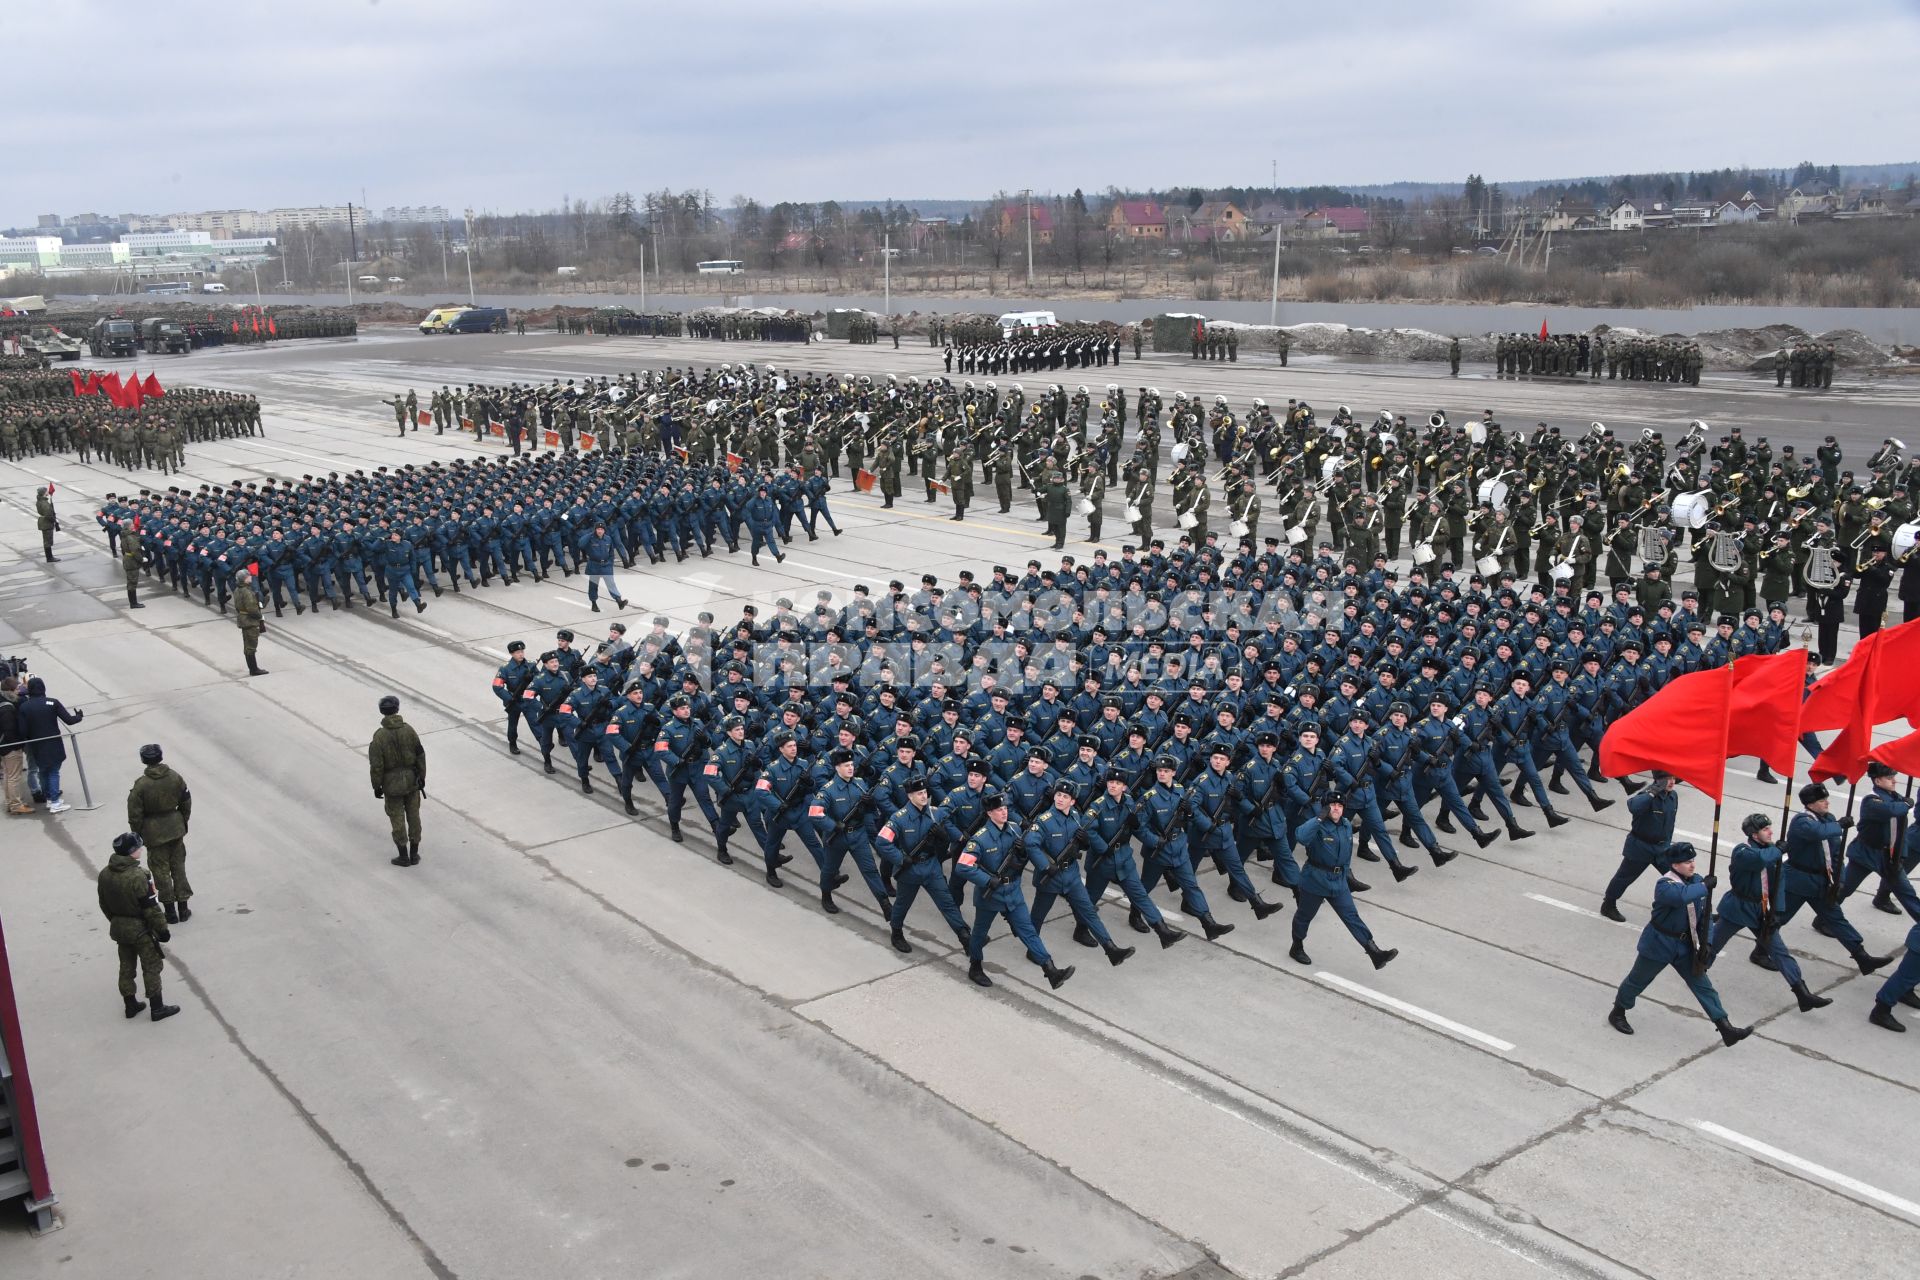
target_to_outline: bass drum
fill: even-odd
[[[1510,489],[1508,482],[1495,478],[1482,480],[1478,488],[1477,497],[1480,503],[1489,505],[1496,510],[1504,509]]]
[[[1711,509],[1711,491],[1692,491],[1677,495],[1668,513],[1669,522],[1672,527],[1696,529],[1703,528],[1708,521]]]
[[[1077,504],[1078,513],[1083,516],[1091,515],[1095,509],[1094,504],[1090,499],[1082,497]]]
[[[1139,523],[1141,517],[1141,511],[1137,506],[1129,505],[1123,508],[1123,516],[1129,524]]]
[[[1199,523],[1198,518],[1192,511],[1182,511],[1178,517],[1178,526],[1186,531],[1194,528]]]
[[[1417,544],[1413,547],[1412,556],[1413,563],[1418,566],[1424,566],[1434,561],[1436,557],[1435,549],[1431,543],[1422,542]]]
[[[1892,535],[1891,548],[1894,557],[1903,558],[1913,550],[1917,540],[1920,540],[1920,522],[1909,522],[1897,527]]]
[[[1498,557],[1489,555],[1481,558],[1477,561],[1475,566],[1478,573],[1486,578],[1491,579],[1499,574],[1501,567]]]
[[[1571,561],[1561,561],[1552,565],[1549,571],[1552,579],[1557,582],[1568,582],[1574,575],[1574,567]]]
[[[1321,470],[1321,478],[1323,482],[1330,480],[1341,467],[1345,460],[1341,454],[1330,454],[1323,459]]]
[[[1303,525],[1296,525],[1285,528],[1285,541],[1291,546],[1298,545],[1307,541],[1307,534]]]

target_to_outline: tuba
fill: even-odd
[[[1436,411],[1429,416],[1428,424],[1431,429],[1438,430],[1446,428],[1448,424],[1444,411]]]

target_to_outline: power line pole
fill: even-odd
[[[465,211],[466,249],[465,255],[469,289],[469,305],[477,305],[475,293],[472,263],[475,245],[473,230],[473,213],[468,207]]]
[[[884,307],[891,327],[890,278],[890,266],[891,260],[890,237],[890,232],[883,235],[883,257]]]

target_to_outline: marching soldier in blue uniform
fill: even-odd
[[[637,816],[638,811],[631,794],[635,772],[642,769],[655,737],[656,714],[646,701],[646,688],[636,682],[628,688],[626,700],[616,709],[603,734],[603,759],[610,753],[619,762],[615,775],[627,816]]]
[[[657,734],[649,762],[649,773],[665,801],[671,840],[682,844],[681,818],[687,790],[708,746],[706,730],[692,719],[692,701],[683,693],[672,695],[669,701],[669,716]],[[695,798],[712,829],[719,829],[720,821],[704,791],[695,789]]]
[[[1847,862],[1838,897],[1843,902],[1871,876],[1878,875],[1882,884],[1915,921],[1920,921],[1920,902],[1901,865],[1900,856],[1893,850],[1896,826],[1908,818],[1913,805],[1895,791],[1896,769],[1874,760],[1866,768],[1873,788],[1861,804],[1856,834],[1847,849]]]
[[[1907,1028],[1894,1017],[1893,1008],[1896,1003],[1920,1010],[1920,996],[1916,996],[1916,986],[1920,986],[1920,923],[1910,928],[1905,944],[1906,951],[1898,967],[1876,994],[1874,1007],[1868,1018],[1871,1023],[1891,1031],[1902,1032]]]
[[[526,646],[523,641],[515,640],[507,645],[508,661],[498,669],[492,683],[493,691],[502,704],[507,716],[507,742],[511,754],[519,755],[518,728],[527,711],[525,693],[539,673],[539,668],[524,657]]]
[[[1848,920],[1838,903],[1838,888],[1842,872],[1845,831],[1854,824],[1851,816],[1836,818],[1831,813],[1830,791],[1823,783],[1809,783],[1798,792],[1803,811],[1795,815],[1788,827],[1785,870],[1783,880],[1784,900],[1779,919],[1783,929],[1804,905],[1813,912],[1815,931],[1839,941],[1853,959],[1862,974],[1870,974],[1891,962],[1892,956],[1873,957],[1866,951],[1862,936]],[[1752,961],[1764,967],[1775,967],[1771,955],[1756,948]]]
[[[797,834],[818,865],[824,865],[825,855],[808,814],[810,798],[815,786],[807,761],[801,758],[797,739],[786,730],[776,730],[772,736],[773,755],[755,784],[766,880],[772,888],[784,887],[777,869],[793,859],[782,851],[783,838],[789,830]],[[852,753],[837,749],[829,758],[835,762],[843,754],[851,763]]]
[[[1238,771],[1238,845],[1257,860],[1273,862],[1272,881],[1291,890],[1299,885],[1299,867],[1293,856],[1288,825],[1285,780],[1286,763],[1278,756],[1279,733],[1271,729],[1255,730],[1253,755]]]
[[[1478,825],[1460,792],[1455,775],[1456,760],[1468,745],[1463,719],[1450,718],[1451,704],[1444,695],[1435,694],[1428,702],[1428,715],[1413,732],[1415,749],[1419,754],[1419,775],[1415,787],[1416,807],[1437,793],[1443,800],[1435,826],[1439,832],[1454,833],[1451,819],[1457,819],[1477,845],[1484,849],[1498,837],[1492,832],[1483,831]]]
[[[1073,937],[1082,946],[1099,945],[1112,965],[1118,966],[1135,953],[1133,947],[1119,948],[1109,934],[1080,874],[1079,861],[1087,843],[1080,816],[1074,811],[1079,796],[1072,782],[1057,783],[1049,809],[1026,827],[1023,847],[1029,864],[1033,868],[1036,893],[1029,913],[1036,930],[1042,927],[1056,899],[1065,898],[1077,922]]]
[[[1443,866],[1457,855],[1440,847],[1415,798],[1413,772],[1421,759],[1412,732],[1408,727],[1410,709],[1405,703],[1395,702],[1388,707],[1387,724],[1374,738],[1377,755],[1376,776],[1379,793],[1398,808],[1401,818],[1400,844],[1407,846],[1417,844],[1427,850],[1434,866]]]
[[[1617,905],[1619,899],[1650,866],[1663,875],[1666,871],[1677,815],[1677,797],[1674,792],[1675,776],[1655,769],[1650,784],[1632,796],[1628,802],[1631,826],[1623,844],[1620,865],[1604,892],[1599,914],[1610,920],[1625,923]]]
[[[1710,966],[1714,957],[1742,930],[1752,930],[1758,948],[1772,962],[1766,966],[1780,973],[1796,996],[1801,1013],[1831,1005],[1831,999],[1813,994],[1806,984],[1799,967],[1780,939],[1780,920],[1776,909],[1782,900],[1783,855],[1772,839],[1772,820],[1767,814],[1753,813],[1743,820],[1741,830],[1746,839],[1732,851],[1729,868],[1730,891],[1721,898],[1707,947],[1702,954],[1702,968]]]
[[[751,795],[759,770],[755,750],[746,742],[747,724],[742,716],[729,715],[722,721],[723,739],[700,770],[695,789],[710,796],[711,810],[719,815],[719,822],[713,826],[719,863],[731,865],[733,861],[727,843],[744,818],[751,829]]]
[[[850,854],[878,904],[882,916],[890,919],[893,905],[877,867],[871,842],[874,797],[867,785],[856,777],[853,757],[837,751],[832,756],[833,775],[814,794],[807,811],[820,845],[821,905],[828,914],[838,914],[840,909],[833,899],[833,891],[845,880],[839,872],[845,858]]]
[[[941,815],[929,807],[929,786],[925,776],[914,776],[905,782],[906,803],[892,813],[876,834],[875,849],[892,869],[897,892],[889,919],[891,942],[896,952],[911,953],[912,947],[905,937],[904,927],[909,910],[920,891],[925,890],[963,948],[969,946],[969,930],[942,873],[942,853],[949,847]]]
[[[957,874],[975,886],[975,916],[969,943],[969,980],[982,987],[993,986],[984,968],[984,949],[995,919],[1003,916],[1033,962],[1041,968],[1051,987],[1057,989],[1075,974],[1075,966],[1056,967],[1031,920],[1021,886],[1026,856],[1019,832],[1008,819],[1007,799],[998,792],[988,792],[983,799],[986,819],[956,858]]]
[[[1619,989],[1607,1023],[1626,1036],[1635,1033],[1626,1016],[1644,990],[1662,970],[1671,967],[1685,982],[1728,1047],[1750,1036],[1753,1028],[1733,1026],[1704,967],[1695,961],[1704,945],[1701,938],[1705,922],[1701,917],[1715,880],[1695,875],[1695,853],[1690,843],[1670,844],[1663,853],[1668,866],[1656,882],[1651,918],[1640,934],[1635,962]]]
[[[1201,922],[1209,942],[1234,930],[1234,924],[1216,922],[1200,889],[1189,858],[1187,828],[1194,802],[1188,790],[1174,781],[1178,765],[1174,757],[1162,754],[1154,761],[1154,780],[1140,797],[1137,830],[1145,862],[1141,880],[1152,884],[1169,875],[1181,890],[1183,908]]]
[[[1232,749],[1224,743],[1215,743],[1207,749],[1206,767],[1192,785],[1191,820],[1200,837],[1201,852],[1212,859],[1228,878],[1232,898],[1249,902],[1257,920],[1262,920],[1281,910],[1281,905],[1264,901],[1249,877],[1234,838],[1234,823],[1238,816],[1237,777],[1229,771],[1232,760]]]
[[[1356,707],[1349,716],[1349,731],[1338,739],[1328,758],[1328,771],[1351,812],[1360,819],[1359,856],[1370,861],[1384,857],[1396,882],[1401,882],[1417,873],[1418,868],[1405,866],[1400,861],[1379,809],[1373,783],[1376,759],[1366,735],[1369,722],[1364,712]],[[1370,839],[1380,853],[1370,855],[1365,848]]]
[[[594,757],[601,749],[605,736],[604,730],[615,710],[613,693],[599,682],[598,673],[590,668],[582,673],[580,684],[573,689],[564,707],[573,719],[569,742],[583,794],[593,794],[590,779]]]
[[[523,698],[528,705],[527,715],[542,754],[544,772],[551,775],[557,772],[552,759],[556,736],[561,736],[565,728],[560,707],[565,703],[572,686],[569,676],[561,671],[559,656],[552,650],[541,655],[541,671],[529,685]],[[571,734],[563,734],[562,744],[571,747]]]
[[[1137,807],[1129,792],[1133,781],[1118,769],[1110,769],[1105,776],[1102,793],[1089,804],[1084,823],[1088,849],[1085,883],[1087,895],[1097,903],[1110,882],[1119,885],[1130,904],[1129,925],[1137,932],[1153,931],[1165,949],[1187,935],[1167,922],[1145,888],[1130,843],[1137,816]]]
[[[1298,909],[1292,925],[1291,959],[1306,966],[1313,962],[1303,946],[1311,923],[1323,904],[1330,904],[1356,941],[1360,943],[1377,971],[1397,957],[1397,949],[1381,949],[1359,915],[1347,882],[1352,855],[1352,829],[1346,820],[1344,798],[1336,791],[1326,793],[1322,815],[1304,821],[1297,834],[1305,858],[1300,887]]]

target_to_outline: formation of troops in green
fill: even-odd
[[[1830,389],[1837,357],[1834,344],[1813,342],[1793,345],[1776,350],[1772,360],[1777,386],[1806,389]]]
[[[187,445],[263,433],[257,398],[241,393],[177,386],[135,408],[115,408],[104,395],[76,396],[68,369],[0,368],[0,456],[14,462],[34,456],[71,453],[83,464],[96,461],[129,470],[157,470],[169,474],[184,465]],[[82,379],[94,370],[79,369]]]
[[[698,312],[687,317],[686,325],[688,336],[723,341],[809,342],[811,338],[812,322],[809,317],[795,313],[772,315],[744,311],[740,312]]]
[[[1704,362],[1698,343],[1676,339],[1580,334],[1514,334],[1497,335],[1494,345],[1496,376],[1503,378],[1538,377],[1576,377],[1698,385]]]

